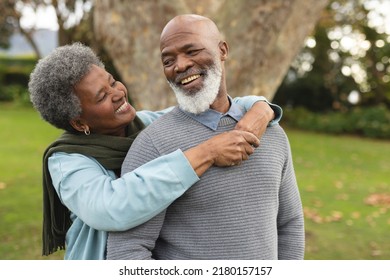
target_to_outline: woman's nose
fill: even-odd
[[[112,88],[110,91],[110,93],[114,101],[122,99],[125,95],[125,92],[123,90],[115,89],[117,88]]]

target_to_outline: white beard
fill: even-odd
[[[190,94],[184,91],[180,88],[174,84],[168,81],[176,96],[176,98],[180,108],[184,111],[189,112],[195,114],[199,114],[205,112],[215,100],[217,96],[219,91],[222,74],[222,69],[220,63],[215,63],[212,68],[211,66],[206,74],[203,87],[198,91]]]

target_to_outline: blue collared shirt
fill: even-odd
[[[224,114],[219,112],[212,109],[209,109],[204,112],[200,114],[195,114],[188,112],[183,112],[195,120],[209,128],[215,131],[217,128],[221,118],[225,116],[228,116],[239,122],[245,113],[245,109],[238,104],[234,102],[230,96],[228,97],[230,103],[230,107],[228,111]],[[275,112],[275,119],[268,124],[271,126],[279,121],[281,117],[282,113],[282,109],[277,105],[270,103],[266,100],[263,101],[267,102]]]

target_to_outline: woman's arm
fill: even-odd
[[[232,100],[245,109],[247,113],[244,116],[236,125],[235,129],[241,130],[248,131],[254,134],[260,138],[263,134],[267,126],[271,126],[279,122],[282,116],[283,111],[280,106],[270,103],[262,96],[247,96],[243,97],[237,97]]]
[[[230,131],[214,137],[184,152],[177,150],[171,153],[157,158],[144,164],[135,170],[116,178],[114,173],[103,168],[95,159],[79,154],[55,153],[49,159],[48,165],[53,184],[59,197],[64,205],[88,225],[93,228],[99,230],[112,231],[125,230],[141,224],[158,214],[193,185],[206,170],[212,165],[229,166],[233,163],[239,163],[253,153],[254,147],[259,145],[259,140],[252,134],[242,131]]]
[[[274,114],[271,118],[269,125],[271,126],[278,123],[281,119],[283,114],[283,112],[282,108],[278,105],[271,103],[263,96],[247,95],[249,96],[237,97],[233,98],[233,102],[239,105],[244,108],[245,112],[247,112],[251,110],[254,105],[258,103],[263,104],[263,102],[270,106],[268,107],[270,108],[267,107],[267,114],[271,113],[272,114],[269,109],[269,108],[273,111],[273,115]]]
[[[94,159],[78,154],[55,153],[49,159],[49,169],[54,186],[63,204],[89,226],[98,230],[125,230],[136,226],[148,220],[163,210],[173,201],[180,196],[199,179],[182,151],[178,150],[154,160],[129,173],[125,174],[120,178],[116,178],[112,171],[107,171]]]
[[[248,112],[240,122],[238,122],[236,129],[243,130],[251,132],[260,137],[264,131],[266,126],[275,124],[279,122],[282,116],[282,108],[275,104],[270,103],[265,97],[252,95],[251,96],[235,97],[232,102],[236,103],[245,109],[245,112]],[[146,110],[138,111],[137,114],[141,119],[146,126],[147,126],[166,113],[171,111],[174,107],[169,107],[159,111],[150,111]]]

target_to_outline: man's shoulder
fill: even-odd
[[[275,124],[271,125],[273,126],[268,126],[266,130],[267,133],[278,134],[285,134],[285,130],[277,123]]]
[[[288,143],[288,137],[284,129],[278,124],[274,124],[274,125],[267,127],[266,131],[261,140],[262,142],[267,141],[268,141],[274,145],[279,145],[282,143]]]

